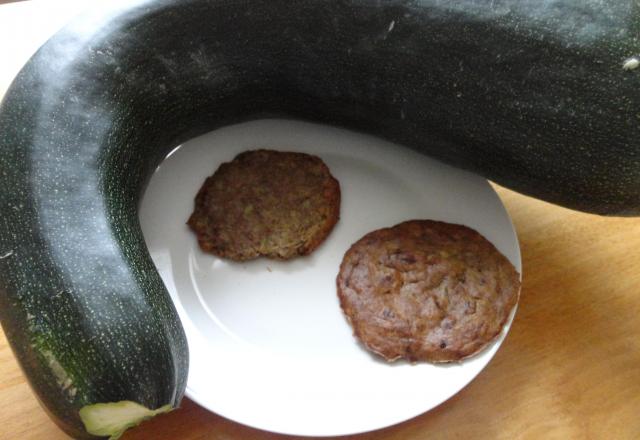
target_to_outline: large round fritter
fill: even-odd
[[[390,361],[402,358],[412,361],[448,362],[462,359],[480,351],[498,336],[518,298],[520,283],[518,273],[508,260],[489,242],[477,232],[464,226],[426,220],[413,220],[388,228],[373,231],[354,244],[345,254],[337,280],[338,293],[341,305],[357,336],[367,348]]]
[[[189,226],[196,232],[199,244],[203,250],[232,260],[241,261],[263,256],[279,259],[289,259],[296,256],[309,254],[323,242],[339,219],[340,197],[340,185],[320,158],[308,154],[267,150],[257,150],[241,153],[229,163],[223,163],[213,175],[207,179],[196,196],[195,209],[188,221]]]

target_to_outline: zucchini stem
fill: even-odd
[[[109,436],[109,440],[117,440],[128,429],[137,426],[142,422],[163,413],[169,412],[173,409],[172,405],[168,404],[154,410],[149,409],[144,406],[132,401],[122,401],[118,402],[102,403],[87,405],[80,409],[79,414],[87,432],[97,436]]]

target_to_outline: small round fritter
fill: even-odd
[[[320,158],[303,153],[257,150],[241,153],[230,162],[222,164],[212,176],[206,179],[195,199],[195,209],[187,223],[196,234],[201,249],[231,260],[242,261],[264,256],[284,260],[310,253],[322,243],[339,219],[340,199],[340,189],[338,181],[331,175],[329,169]]]
[[[344,257],[337,280],[337,288],[341,306],[357,337],[370,350],[390,361],[403,358],[409,361],[451,362],[460,360],[479,352],[499,335],[517,301],[520,288],[519,275],[513,266],[495,247],[476,231],[464,226],[426,220],[412,220],[387,228],[370,232],[350,247]]]

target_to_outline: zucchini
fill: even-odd
[[[559,0],[537,4],[523,0],[338,0],[312,1],[134,0],[80,17],[57,34],[33,56],[14,81],[0,108],[0,319],[15,354],[40,401],[64,431],[75,437],[118,436],[126,427],[178,405],[185,388],[188,364],[187,345],[177,314],[147,252],[137,219],[137,206],[148,178],[166,154],[182,141],[221,126],[260,117],[300,118],[360,130],[406,145],[445,162],[475,172],[517,191],[574,209],[609,215],[640,214],[640,85],[639,10],[634,1]]]

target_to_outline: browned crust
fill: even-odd
[[[337,287],[341,308],[353,328],[355,336],[371,351],[390,361],[405,359],[411,361],[447,362],[458,361],[482,351],[499,335],[518,299],[520,287],[519,275],[511,263],[489,242],[477,232],[465,226],[427,220],[411,220],[392,227],[370,232],[350,247],[343,259],[337,279]]]
[[[340,201],[341,194],[339,184],[319,157],[303,153],[274,151],[261,149],[241,153],[230,162],[222,164],[213,175],[206,179],[195,198],[195,208],[187,223],[196,234],[201,250],[236,261],[244,261],[262,256],[284,260],[310,254],[325,240],[339,219]]]

